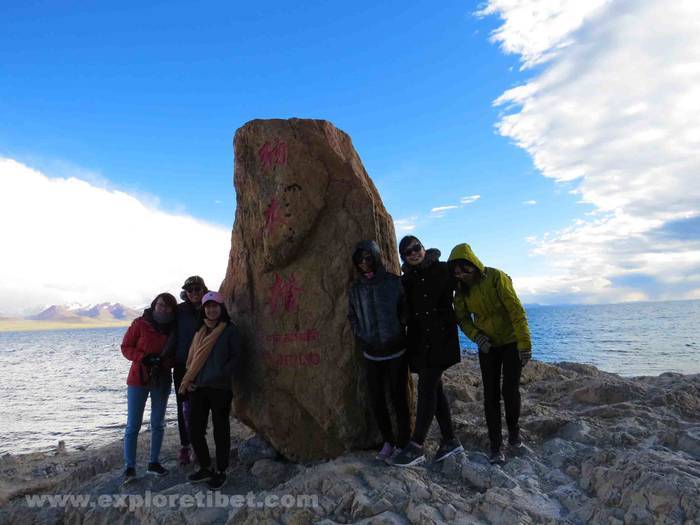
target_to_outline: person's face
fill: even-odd
[[[159,297],[156,302],[154,308],[155,312],[161,315],[166,315],[171,314],[173,309],[164,301],[162,297]]]
[[[194,304],[198,304],[201,302],[204,292],[203,286],[198,285],[194,285],[187,288],[186,291],[187,297],[190,302]]]
[[[472,266],[468,265],[454,265],[453,275],[457,280],[466,284],[472,284],[476,280],[477,274],[477,269]]]
[[[207,319],[212,321],[216,321],[220,319],[221,313],[221,305],[213,301],[208,301],[204,306],[204,312]]]
[[[363,250],[361,253],[359,262],[358,263],[358,267],[362,273],[369,273],[373,271],[373,267],[374,259],[372,255],[367,251]]]
[[[425,257],[425,252],[424,248],[421,243],[413,239],[410,244],[404,249],[403,253],[404,259],[408,264],[412,266],[416,266],[422,263]]]

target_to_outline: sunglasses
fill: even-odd
[[[413,254],[418,253],[424,248],[421,244],[416,244],[411,247],[407,248],[403,253],[403,256],[406,257]]]
[[[203,290],[204,289],[200,286],[193,286],[186,289],[187,294],[188,293],[201,293]]]

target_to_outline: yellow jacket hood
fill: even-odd
[[[460,260],[466,260],[478,268],[480,272],[484,273],[484,265],[474,253],[471,247],[466,243],[461,243],[454,247],[451,252],[449,256],[448,261]]]

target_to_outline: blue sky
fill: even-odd
[[[606,293],[576,296],[570,265],[551,265],[563,230],[591,225],[587,213],[625,211],[624,206],[607,207],[592,196],[601,192],[571,194],[594,179],[563,174],[567,162],[557,164],[543,143],[570,143],[578,130],[567,130],[564,140],[554,135],[558,128],[543,108],[530,126],[528,112],[508,105],[535,105],[555,88],[543,89],[529,99],[513,97],[496,107],[493,102],[513,88],[538,82],[542,85],[560,68],[577,66],[574,44],[554,58],[543,57],[572,35],[586,45],[586,22],[607,8],[606,19],[611,25],[618,15],[605,3],[580,13],[581,23],[562,23],[564,37],[549,26],[535,23],[525,28],[546,41],[521,42],[523,25],[507,1],[484,3],[494,14],[475,17],[476,2],[442,2],[439,7],[395,2],[359,2],[350,7],[332,2],[268,2],[263,5],[220,3],[168,3],[4,2],[0,31],[0,158],[11,159],[51,180],[75,177],[109,192],[123,192],[162,212],[186,216],[231,230],[234,211],[232,134],[253,118],[325,118],[349,134],[401,234],[409,231],[446,253],[456,243],[468,241],[487,264],[502,268],[521,281],[528,301],[581,302],[661,298],[658,283],[639,266],[633,276],[610,273]],[[694,217],[695,197],[677,214],[647,227]],[[639,294],[608,294],[616,283],[633,283]],[[559,287],[541,281],[554,273],[560,274]],[[506,130],[503,118],[509,114],[520,120]],[[459,205],[462,197],[480,196],[470,204]],[[87,296],[65,292],[68,299],[87,300]],[[559,13],[570,11],[572,3],[560,2]],[[540,122],[548,122],[548,129],[535,133]],[[431,209],[457,205],[441,213]],[[500,29],[502,39],[489,38]],[[508,29],[508,20],[522,25]],[[599,53],[615,50],[612,43]]]

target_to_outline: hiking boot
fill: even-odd
[[[215,490],[219,489],[224,486],[227,479],[226,475],[224,471],[218,471],[213,473],[211,479],[207,481],[207,485],[211,490]]]
[[[394,448],[389,442],[385,442],[382,448],[375,457],[375,459],[381,461],[385,461],[392,456],[394,452]]]
[[[453,439],[443,442],[439,448],[436,454],[434,461],[439,462],[445,459],[450,456],[458,453],[464,451],[464,449],[460,442],[457,438],[453,438]]]
[[[127,467],[124,472],[123,477],[122,485],[125,485],[131,482],[136,479],[136,475],[135,468],[131,467]]]
[[[410,442],[396,457],[391,464],[400,467],[408,467],[418,465],[425,462],[426,458],[423,449],[423,447],[413,442]]]
[[[155,475],[159,477],[162,477],[168,474],[169,472],[168,470],[162,467],[160,463],[148,463],[147,473]]]
[[[190,451],[189,447],[182,447],[180,450],[179,459],[179,463],[182,467],[191,463],[191,461]]]
[[[197,483],[210,480],[213,476],[213,473],[208,469],[201,469],[187,476],[188,481],[192,483]]]
[[[505,464],[505,457],[503,453],[499,448],[498,450],[492,451],[490,456],[489,459],[489,463],[493,465],[501,465]]]
[[[509,440],[509,448],[513,450],[518,451],[522,450],[524,447],[522,440],[518,438],[514,440]]]

